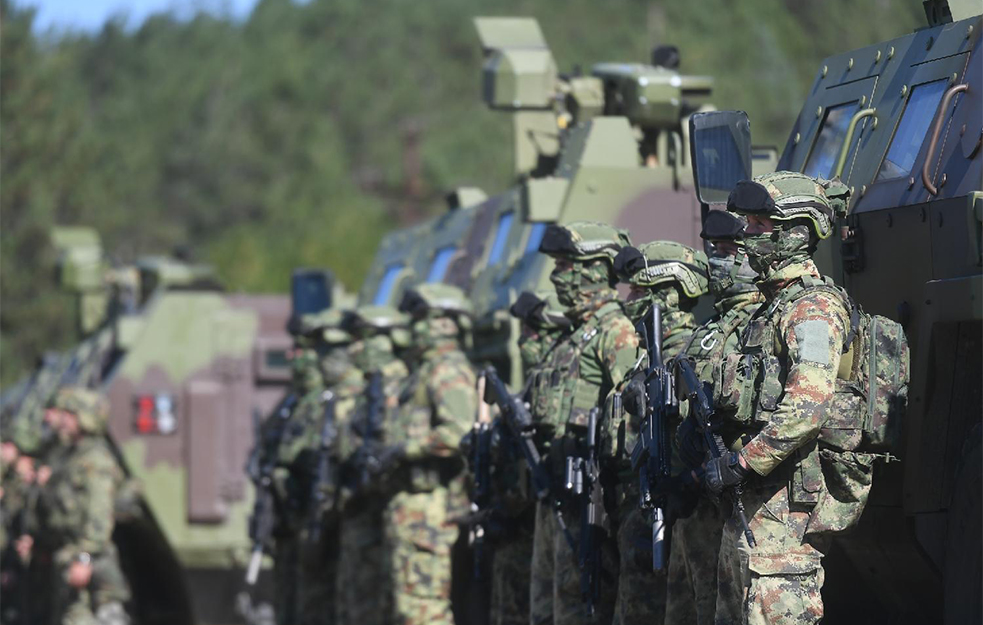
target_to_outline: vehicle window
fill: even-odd
[[[526,245],[525,254],[538,252],[538,250],[548,224],[540,222],[532,224]]]
[[[502,258],[510,229],[513,221],[514,214],[511,210],[500,215],[497,226],[495,236],[489,256],[488,261],[489,266],[498,264]]]
[[[826,111],[825,116],[815,143],[806,163],[803,173],[811,177],[822,177],[827,178],[831,176],[841,149],[851,117],[856,112],[857,100],[830,107]]]
[[[284,369],[288,367],[290,363],[285,350],[281,349],[270,349],[265,352],[265,366],[269,368]]]
[[[373,300],[373,305],[387,305],[397,278],[403,267],[403,263],[392,263],[386,267],[386,269]]]
[[[439,282],[443,280],[448,269],[451,261],[456,251],[455,246],[446,246],[438,250],[434,257],[427,276],[426,282],[431,283]]]
[[[947,78],[916,86],[912,91],[886,156],[880,167],[876,180],[879,181],[892,179],[908,175],[914,164],[948,83]]]

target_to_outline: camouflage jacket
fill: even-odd
[[[596,406],[603,408],[610,393],[619,386],[634,365],[637,357],[638,339],[634,329],[613,289],[604,289],[595,295],[592,306],[586,307],[573,320],[573,330],[562,338],[536,372],[530,388],[533,400],[532,411],[534,420],[558,431],[562,428],[578,437],[585,433],[590,411]]]
[[[727,358],[724,368],[726,402],[735,409],[734,418],[752,423],[758,431],[740,453],[757,475],[766,476],[788,460],[792,475],[793,501],[815,502],[822,485],[822,475],[816,448],[820,428],[832,402],[843,344],[851,326],[846,297],[837,288],[826,284],[811,260],[778,270],[759,286],[767,300],[753,315],[740,338],[739,353]]]
[[[457,456],[462,436],[471,428],[477,409],[476,376],[473,366],[455,341],[444,341],[423,353],[417,369],[405,382],[399,394],[399,405],[392,427],[387,432],[391,437],[391,443],[404,447],[406,461],[410,462]]]
[[[73,445],[51,455],[52,475],[41,491],[38,503],[39,521],[39,535],[43,535],[54,553],[56,562],[64,565],[83,552],[96,556],[114,551],[111,538],[115,522],[114,511],[116,493],[123,480],[122,472],[104,440],[96,436],[86,436]]]

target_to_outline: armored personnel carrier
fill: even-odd
[[[826,561],[826,621],[837,622],[920,623],[975,623],[983,621],[981,602],[981,506],[983,467],[981,423],[983,351],[983,83],[981,3],[925,1],[927,26],[911,34],[824,59],[779,161],[778,169],[800,171],[812,176],[839,177],[854,190],[848,216],[840,225],[840,238],[826,242],[819,255],[821,269],[845,287],[866,312],[890,317],[903,325],[910,345],[911,375],[906,416],[892,453],[902,461],[877,465],[871,497],[856,531],[838,538]],[[727,178],[722,172],[704,172],[717,166],[711,162],[697,164],[699,179]],[[736,143],[750,144],[749,135]]]
[[[111,400],[109,435],[123,469],[141,485],[139,514],[118,524],[114,537],[133,591],[136,623],[225,623],[237,620],[232,610],[251,546],[246,529],[253,498],[253,488],[243,471],[253,439],[252,415],[269,413],[284,394],[290,375],[287,353],[292,342],[285,328],[292,311],[291,298],[280,295],[248,295],[224,293],[211,268],[168,257],[141,258],[134,265],[120,268],[108,265],[96,232],[87,228],[60,228],[51,237],[59,253],[59,282],[77,297],[77,320],[83,341],[65,354],[47,354],[29,378],[3,393],[3,432],[28,449],[38,441],[45,404],[59,386],[75,383],[101,389]],[[293,313],[317,311],[331,304],[331,277],[324,271],[300,270],[294,276]]]
[[[536,252],[547,225],[591,218],[629,228],[636,242],[662,238],[700,246],[701,208],[693,193],[687,118],[694,112],[711,110],[712,78],[678,73],[678,52],[669,46],[655,49],[651,63],[599,63],[586,74],[561,75],[536,20],[529,18],[476,18],[475,23],[484,54],[482,93],[489,108],[512,114],[516,184],[489,198],[476,189],[460,189],[449,196],[447,212],[406,230],[391,233],[383,241],[359,294],[359,303],[397,303],[404,289],[419,281],[441,281],[457,285],[472,295],[479,316],[475,331],[476,358],[494,363],[516,383],[521,377],[515,340],[518,330],[506,309],[518,293],[547,286],[552,261]],[[772,170],[776,161],[775,150],[756,149],[756,174]]]

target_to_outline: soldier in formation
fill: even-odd
[[[13,614],[6,605],[3,612],[5,622],[29,623],[48,622],[66,624],[125,624],[130,622],[126,607],[131,595],[112,539],[118,499],[125,479],[105,439],[109,408],[107,400],[95,392],[81,387],[66,386],[58,390],[45,412],[45,423],[52,434],[37,452],[37,460],[21,453],[9,442],[4,442],[4,459],[15,467],[5,472],[2,496],[6,541],[12,541],[13,553],[5,556],[5,576],[13,572],[17,577]]]
[[[819,274],[810,258],[848,197],[842,185],[783,171],[739,183],[724,210],[710,210],[701,233],[708,255],[674,242],[656,241],[634,248],[625,232],[595,221],[548,226],[539,250],[554,260],[553,293],[522,294],[510,309],[521,324],[520,357],[524,383],[508,406],[479,395],[488,379],[467,356],[474,313],[465,294],[454,286],[422,283],[407,291],[399,309],[366,305],[318,326],[319,386],[304,387],[310,399],[297,403],[298,423],[323,423],[328,403],[339,431],[329,454],[340,476],[319,505],[323,546],[314,555],[323,562],[307,576],[332,581],[310,618],[285,622],[392,623],[452,623],[466,612],[451,603],[452,553],[462,530],[491,555],[490,575],[477,580],[491,588],[491,623],[817,623],[822,617],[823,557],[830,535],[854,525],[864,502],[838,502],[826,485],[829,458],[847,458],[869,468],[874,458],[825,435],[824,420],[839,418],[842,430],[859,436],[859,425],[844,424],[835,395],[857,355],[857,311],[843,290]],[[640,425],[653,414],[651,371],[662,368],[670,378],[666,430],[671,441],[668,478],[644,488],[628,459],[642,438]],[[638,504],[647,497],[664,497],[670,554],[665,568],[653,570],[653,514]],[[294,454],[323,446],[323,429],[308,425]],[[529,420],[520,433],[500,429],[507,410],[524,410]],[[465,466],[476,472],[470,486],[490,490],[467,509]],[[711,315],[697,322],[698,301],[709,290],[714,299]],[[503,440],[517,435],[535,450],[525,456]],[[662,334],[650,337],[654,308],[658,307]],[[652,364],[646,347],[653,340],[662,357]],[[614,288],[620,278],[629,289],[623,302]]]

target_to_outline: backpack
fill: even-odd
[[[908,386],[910,377],[910,358],[907,338],[900,324],[884,316],[868,314],[841,288],[824,278],[804,277],[800,288],[785,302],[790,303],[817,289],[832,292],[844,300],[850,313],[850,328],[846,338],[837,376],[835,397],[819,436],[820,442],[844,451],[858,450],[876,452],[895,451],[900,441],[902,423],[907,405]]]

